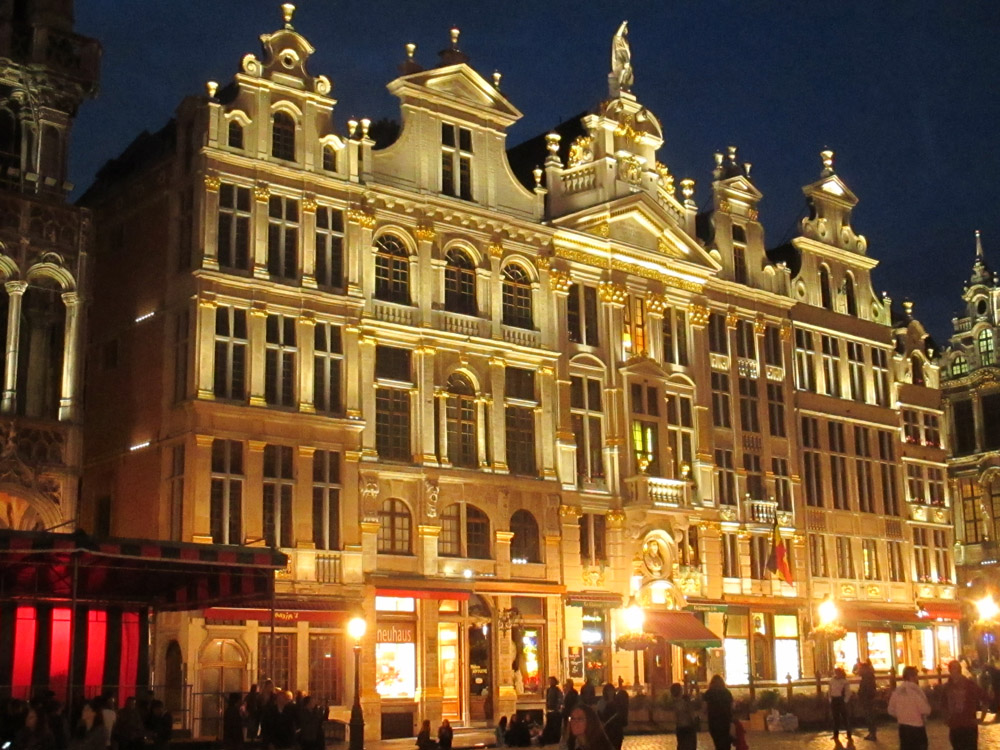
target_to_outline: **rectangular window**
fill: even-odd
[[[233,440],[215,439],[212,443],[210,501],[210,527],[214,544],[242,544],[242,503],[244,478],[243,461],[243,442]]]
[[[296,361],[297,355],[296,332],[296,319],[289,316],[268,314],[266,320],[265,371],[265,399],[269,406],[296,407]]]
[[[316,705],[323,706],[339,705],[344,702],[342,680],[345,671],[342,656],[344,650],[342,633],[314,633],[310,632],[309,637],[309,675],[308,694],[316,700]]]
[[[778,367],[783,367],[783,352],[780,329],[776,326],[771,325],[767,325],[765,329],[764,340],[764,356],[765,364]]]
[[[472,200],[471,175],[471,166],[473,153],[472,130],[450,123],[442,122],[442,138],[441,177],[442,193],[466,200]]]
[[[892,582],[906,582],[905,567],[904,568],[902,542],[889,540],[887,545],[889,568],[889,580]]]
[[[877,542],[873,539],[862,539],[862,550],[863,578],[870,581],[881,580],[881,573],[877,551]]]
[[[726,323],[726,317],[723,313],[712,312],[709,317],[709,348],[710,352],[721,354],[729,354],[729,342],[728,331]]]
[[[183,508],[185,461],[185,448],[184,443],[172,445],[170,455],[171,460],[167,485],[167,492],[169,500],[170,514],[170,541],[183,541]]]
[[[250,250],[251,192],[249,187],[240,187],[229,184],[221,184],[219,195],[219,203],[217,257],[220,268],[227,270],[246,271],[250,269]]]
[[[919,465],[911,464],[906,464],[907,488],[908,498],[911,503],[924,505],[927,501],[925,486],[923,467]]]
[[[889,392],[889,385],[887,355],[886,350],[873,347],[871,350],[872,360],[872,377],[874,388],[875,403],[880,406],[885,406],[888,404]]]
[[[838,572],[840,579],[855,579],[856,577],[852,540],[848,538],[838,537],[836,541]]]
[[[813,507],[824,507],[821,464],[821,455],[818,451],[819,447],[819,435],[818,420],[813,417],[803,417],[801,421],[801,436],[803,447],[807,450],[803,450],[803,480],[806,504]]]
[[[860,402],[865,402],[865,383],[864,368],[865,370],[863,348],[860,343],[848,341],[847,346],[851,399]]]
[[[693,407],[692,400],[689,396],[669,394],[666,397],[666,410],[668,439],[673,465],[673,477],[678,478],[682,476],[685,464],[689,471],[693,464],[694,440]]]
[[[567,304],[567,317],[569,340],[574,343],[595,347],[599,345],[598,326],[598,301],[596,288],[580,284],[571,284]]]
[[[340,548],[340,493],[341,489],[340,468],[340,452],[316,449],[313,458],[313,541],[317,550],[336,550]]]
[[[750,538],[750,560],[751,578],[757,580],[763,580],[767,578],[768,570],[767,572],[766,563],[769,555],[770,537],[759,535],[752,535]]]
[[[663,341],[663,354],[664,362],[681,366],[689,366],[687,318],[685,311],[668,308],[664,312],[662,325]]]
[[[645,462],[645,473],[652,476],[661,476],[659,460],[659,419],[632,418],[632,443],[636,461],[641,464]],[[659,392],[657,387],[632,382],[630,390],[631,398],[631,407],[633,414],[659,417]]]
[[[841,396],[840,377],[840,340],[824,334],[821,338],[822,348],[822,354],[821,358],[824,375],[824,391],[826,395],[837,397]]]
[[[733,533],[722,533],[723,557],[723,577],[728,578],[741,578],[739,554],[738,536]]]
[[[926,468],[928,501],[931,505],[941,507],[945,506],[945,479],[943,469],[931,467]]]
[[[764,480],[760,456],[756,454],[748,452],[744,452],[743,457],[743,466],[746,476],[746,494],[753,500],[762,500],[766,499],[764,487]]]
[[[756,344],[756,336],[753,322],[746,320],[738,320],[736,331],[737,355],[739,358],[752,359],[757,359]]]
[[[844,425],[839,422],[828,422],[828,433],[830,456],[830,473],[833,507],[839,510],[846,510],[850,509],[847,475],[847,464]]]
[[[267,675],[277,685],[290,685],[294,684],[295,675],[294,671],[296,658],[295,634],[287,633],[273,633],[269,632],[258,637],[259,647],[258,662],[261,675]]]
[[[925,413],[923,416],[924,424],[924,445],[941,448],[940,421],[937,415]]]
[[[411,461],[410,436],[410,394],[408,389],[388,387],[377,387],[376,392],[376,448],[380,457],[387,460],[404,461]]]
[[[263,474],[263,518],[264,536],[268,546],[289,548],[294,546],[292,511],[294,488],[293,459],[294,449],[290,446],[269,444],[264,447]]]
[[[983,537],[983,529],[980,490],[980,485],[976,479],[961,479],[958,484],[961,501],[962,513],[964,528],[964,543],[969,544],[981,543]]]
[[[529,401],[536,401],[535,384],[535,374],[533,370],[516,367],[506,367],[505,372],[505,398]]]
[[[746,250],[745,246],[734,244],[733,249],[734,277],[735,282],[739,284],[748,284],[749,278],[746,256]]]
[[[817,392],[814,359],[813,332],[800,329],[795,329],[795,346],[796,385],[799,390]]]
[[[929,531],[926,527],[913,527],[913,545],[914,571],[916,576],[916,580],[920,582],[928,582],[932,581],[933,577],[931,566],[930,536]]]
[[[730,384],[729,376],[724,373],[713,371],[711,377],[713,426],[731,428],[731,407]]]
[[[793,506],[792,493],[787,459],[775,457],[772,460],[772,472],[774,476],[775,488],[774,498],[777,503],[778,510],[783,511],[791,511]]]
[[[606,548],[606,520],[605,515],[586,513],[581,515],[579,521],[581,560],[584,565],[597,565],[606,563],[607,559]]]
[[[377,345],[376,349],[375,370],[376,378],[398,382],[412,383],[411,364],[411,351],[403,348]]]
[[[897,468],[895,456],[895,438],[892,432],[880,430],[878,434],[879,456],[879,472],[881,483],[881,492],[883,500],[884,512],[887,516],[900,516],[900,510],[899,489],[897,477]]]
[[[786,437],[785,410],[783,388],[780,383],[769,383],[767,384],[768,416],[769,430],[771,435],[775,437]]]
[[[272,195],[269,199],[267,265],[268,273],[274,278],[293,281],[298,279],[299,262],[298,257],[299,214],[298,200]]]
[[[342,383],[343,351],[341,330],[340,326],[325,322],[316,322],[314,330],[314,405],[318,413],[331,414],[340,414],[342,410]]]
[[[248,347],[247,318],[246,310],[231,307],[219,306],[216,310],[214,378],[214,397],[221,399],[242,400],[246,399],[246,364]]]
[[[720,505],[736,506],[737,502],[736,477],[734,467],[733,451],[716,449],[714,453],[716,478],[717,498]]]
[[[645,300],[637,295],[631,295],[627,298],[623,313],[624,330],[623,335],[623,357],[627,359],[633,356],[645,354],[648,350],[646,337]]]
[[[533,476],[537,474],[535,450],[535,420],[534,409],[530,407],[507,405],[505,412],[507,459],[509,469],[512,474],[527,476]]]
[[[760,424],[757,404],[758,394],[757,381],[747,377],[738,377],[738,384],[741,424],[742,431],[760,433]]]
[[[818,577],[829,577],[829,569],[824,536],[813,534],[808,535],[809,545],[809,551],[810,569],[813,576]]]
[[[189,334],[190,318],[187,308],[179,311],[174,321],[174,374],[173,381],[174,391],[173,395],[175,403],[186,399],[188,391]]]
[[[954,448],[956,455],[967,455],[976,451],[975,417],[973,404],[971,398],[952,401],[952,409]]]
[[[933,532],[933,541],[937,581],[940,583],[950,583],[954,582],[954,578],[952,570],[950,547],[948,543],[948,535],[946,531],[941,529],[935,529]]]
[[[603,420],[602,395],[602,388],[600,379],[572,375],[570,389],[571,415],[573,430],[576,437],[576,459],[578,483],[582,485],[592,484],[604,477],[602,424]]]
[[[903,425],[903,435],[905,442],[919,445],[921,442],[921,435],[920,418],[917,412],[911,409],[902,409]]]
[[[854,430],[855,452],[856,457],[855,462],[858,500],[860,512],[869,513],[876,513],[876,507],[872,455],[870,441],[870,429],[855,425]]]
[[[318,206],[316,210],[315,253],[315,279],[319,287],[340,290],[344,288],[344,214],[343,210],[327,206]],[[325,154],[330,149],[324,149]]]

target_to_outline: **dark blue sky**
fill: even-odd
[[[837,171],[861,200],[853,222],[880,263],[875,286],[917,301],[916,313],[942,341],[972,263],[974,229],[982,229],[988,260],[1000,271],[1000,220],[994,183],[1000,173],[1000,3],[917,0],[839,0],[833,3],[750,0],[652,0],[629,2],[481,0],[299,0],[294,26],[317,47],[310,68],[333,80],[338,128],[349,118],[396,116],[396,103],[385,91],[409,41],[418,44],[417,60],[431,66],[454,24],[462,29],[461,47],[481,73],[503,72],[503,91],[526,116],[509,133],[511,146],[598,102],[605,95],[611,38],[621,20],[629,19],[636,94],[660,119],[667,139],[659,157],[675,175],[698,180],[697,202],[706,205],[713,152],[737,144],[765,198],[760,211],[769,247],[790,237],[804,205],[800,188],[818,177],[820,149],[835,149]],[[245,52],[259,53],[258,35],[280,26],[279,3],[268,0],[77,0],[77,30],[102,40],[104,55],[100,98],[83,106],[76,127],[71,172],[80,192],[105,160],[119,154],[137,133],[162,127],[184,95],[203,93],[205,80],[229,81]]]

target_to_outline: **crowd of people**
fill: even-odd
[[[328,715],[328,707],[317,703],[314,697],[300,692],[294,694],[290,691],[275,688],[272,680],[267,679],[259,687],[255,684],[245,696],[234,692],[229,695],[223,718],[222,742],[225,750],[239,750],[250,742],[257,743],[266,750],[323,750],[325,743],[324,724]]]
[[[165,750],[172,736],[173,720],[164,703],[149,696],[139,700],[135,697],[129,697],[121,708],[117,708],[113,696],[109,693],[81,703],[68,716],[63,704],[56,700],[53,693],[49,692],[31,701],[8,699],[0,704],[0,745],[11,750]]]

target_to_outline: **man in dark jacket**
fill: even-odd
[[[557,744],[560,739],[562,723],[562,715],[560,711],[563,701],[563,694],[558,685],[558,679],[554,676],[550,676],[545,698],[546,714],[546,721],[540,741],[542,745]]]
[[[961,666],[958,661],[953,660],[948,663],[949,679],[944,688],[950,739],[953,750],[976,750],[978,743],[978,711],[981,700],[980,689],[976,683],[962,674]]]
[[[562,719],[562,735],[566,734],[569,717],[579,700],[579,695],[575,687],[572,679],[567,679],[563,686]]]

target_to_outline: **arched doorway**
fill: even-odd
[[[176,716],[183,712],[183,662],[181,649],[179,643],[175,640],[171,640],[167,645],[165,653],[164,700],[167,710]]]
[[[222,715],[228,694],[232,692],[246,692],[246,659],[244,651],[234,639],[212,639],[202,652],[199,668],[198,693],[195,701],[198,711],[199,724],[196,728],[197,736],[212,736],[221,737]]]

